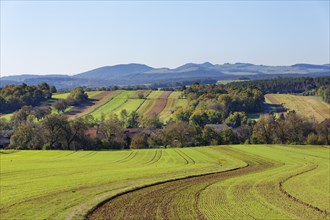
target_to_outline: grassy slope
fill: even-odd
[[[208,153],[212,154],[212,150],[219,150],[223,153],[245,161],[249,166],[237,170],[195,178],[166,183],[146,188],[115,198],[98,210],[98,217],[111,215],[113,219],[125,219],[129,217],[143,219],[147,218],[168,219],[330,219],[330,214],[316,210],[315,206],[325,211],[330,211],[329,178],[329,148],[310,146],[293,146],[267,145],[251,146],[237,145],[230,147],[225,146],[214,148],[210,148]],[[189,155],[189,151],[184,152]]]
[[[52,96],[53,99],[66,99],[69,95],[71,93],[54,93]]]
[[[176,193],[169,206],[174,205],[175,215],[197,217],[188,215],[184,210],[194,210],[190,202],[186,203],[186,199],[198,193],[198,208],[205,216],[215,219],[241,218],[276,219],[302,218],[309,219],[322,219],[322,215],[303,205],[294,201],[280,192],[279,184],[282,180],[284,190],[304,202],[320,208],[329,211],[329,148],[309,146],[284,146],[276,145],[266,146],[262,145],[252,146],[236,145],[231,147],[207,147],[176,149],[159,149],[127,151],[99,152],[43,151],[24,151],[8,154],[1,154],[1,219],[11,219],[19,216],[23,219],[34,219],[76,217],[80,218],[82,214],[101,201],[123,190],[136,186],[187,175],[245,166],[245,160],[252,166],[265,166],[261,169],[230,178],[221,179],[209,185],[203,183],[203,190],[199,190],[197,185]]]
[[[76,210],[78,215],[95,205],[107,197],[134,185],[141,185],[167,179],[217,170],[224,170],[245,165],[242,161],[233,158],[224,154],[220,151],[213,152],[211,156],[207,156],[209,148],[193,148],[191,149],[183,149],[195,162],[188,161],[173,149],[99,152],[43,151],[24,151],[8,154],[1,154],[1,219],[12,219],[19,216],[23,219],[63,218]],[[218,166],[221,160],[222,165]]]
[[[0,118],[1,118],[5,119],[9,121],[13,115],[15,113],[7,113],[9,114],[4,114],[0,116]]]
[[[146,116],[148,112],[152,109],[153,105],[156,103],[156,99],[164,92],[162,91],[151,91],[147,97],[147,98],[142,105],[138,108],[137,113],[142,116]]]
[[[134,91],[121,91],[118,95],[114,97],[108,102],[96,109],[95,111],[91,112],[91,115],[95,118],[100,118],[102,114],[102,113],[106,116],[113,112],[117,110],[124,104],[128,101],[129,96],[130,96],[136,92]]]
[[[114,113],[118,115],[119,116],[121,112],[121,111],[125,109],[129,114],[134,111],[135,111],[144,103],[145,99],[128,99],[126,103],[124,103],[121,107],[114,111]]]
[[[315,119],[319,122],[320,122],[327,118],[330,118],[330,105],[322,101],[319,97],[311,96],[298,96],[286,94],[268,94],[275,98],[287,108],[290,110],[294,110],[299,114],[308,117],[315,117]]]
[[[293,201],[282,193],[280,191],[279,183],[283,181],[284,190],[293,195],[302,201],[325,210],[329,211],[329,176],[325,174],[329,173],[329,149],[317,147],[296,147],[274,146],[269,147],[259,146],[254,148],[243,146],[235,146],[234,150],[247,153],[247,155],[260,156],[259,163],[270,163],[270,167],[266,171],[253,173],[222,181],[207,188],[201,196],[200,208],[209,216],[213,216],[218,219],[235,217],[236,218],[245,218],[250,215],[255,219],[323,219],[325,216],[312,210],[301,204]],[[314,185],[310,184],[312,180],[320,183]],[[291,179],[284,181],[291,176]],[[301,172],[308,171],[304,173]]]
[[[171,119],[172,115],[172,114],[176,108],[181,107],[183,107],[187,105],[187,100],[185,99],[180,99],[182,92],[181,92],[176,91],[172,92],[168,99],[167,104],[163,111],[159,114],[159,117],[161,121],[166,122]]]

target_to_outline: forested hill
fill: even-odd
[[[321,77],[315,78],[308,77],[292,78],[279,78],[263,80],[256,80],[246,81],[232,82],[226,85],[232,87],[244,88],[247,87],[257,87],[265,93],[290,93],[306,95],[317,95],[322,96],[324,101],[330,103],[330,76],[325,77]]]
[[[0,78],[0,87],[10,84],[18,84],[25,83],[29,85],[36,85],[45,82],[49,84],[54,85],[59,89],[67,89],[81,86],[88,87],[116,86],[133,85],[145,85],[158,84],[162,83],[162,87],[166,86],[165,82],[170,86],[177,82],[186,82],[206,81],[214,81],[226,79],[238,79],[242,78],[253,79],[266,79],[280,77],[299,77],[304,76],[308,77],[325,76],[330,75],[330,68],[329,64],[323,65],[301,64],[297,64],[290,66],[274,66],[256,65],[248,63],[238,63],[232,64],[226,63],[221,65],[217,64],[212,64],[207,62],[202,64],[188,63],[176,68],[155,68],[142,64],[122,64],[111,66],[105,66],[77,74],[69,73],[65,73],[68,75],[25,75],[4,77]]]

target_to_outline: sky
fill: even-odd
[[[329,1],[202,1],[127,1],[123,2],[109,1],[5,1],[1,0],[1,76],[24,74],[75,74],[103,66],[130,63],[141,63],[154,67],[165,67],[174,68],[189,62],[199,63],[208,62],[216,64],[243,62],[268,65],[290,65],[298,63],[324,64],[330,63],[329,10]]]

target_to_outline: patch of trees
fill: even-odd
[[[229,88],[224,85],[205,85],[193,84],[192,86],[184,89],[184,96],[187,97],[189,103],[187,108],[180,108],[175,111],[174,114],[177,120],[185,121],[203,127],[207,124],[222,124],[231,113],[238,112],[250,113],[257,112],[262,112],[264,107],[264,96],[262,91],[256,87],[238,88]]]
[[[330,119],[327,119],[322,122],[318,124],[313,121],[304,119],[304,118],[298,115],[294,111],[290,111],[285,118],[283,115],[277,119],[272,115],[265,115],[261,116],[257,123],[253,127],[252,135],[250,139],[251,143],[264,144],[311,144],[330,145]]]
[[[37,86],[29,86],[25,84],[19,85],[8,85],[0,89],[0,112],[10,112],[15,111],[26,105],[31,106],[36,106],[45,101],[51,98],[52,93],[57,91],[54,86],[50,86],[46,83],[42,83]]]
[[[143,118],[135,112],[128,113],[125,109],[118,115],[113,114],[105,115],[99,120],[95,120],[92,116],[71,120],[63,115],[51,115],[51,110],[49,106],[24,106],[13,115],[11,122],[0,121],[0,136],[2,130],[14,130],[10,142],[10,147],[17,149],[53,149],[74,150],[87,149],[91,150],[114,149],[171,147],[205,146],[209,145],[250,143],[257,144],[330,144],[330,118],[318,124],[314,121],[305,119],[293,112],[289,112],[286,116],[282,115],[277,119],[271,114],[262,115],[257,122],[248,119],[247,113],[263,112],[264,93],[257,87],[236,87],[221,85],[200,85],[196,83],[188,87],[182,87],[183,95],[188,99],[188,106],[176,109],[173,113],[173,118],[164,125],[156,115]],[[88,97],[82,88],[77,88],[70,93],[68,100],[75,104],[85,101]],[[325,92],[327,88],[321,87]]]
[[[65,109],[66,109],[70,106],[75,106],[80,104],[88,100],[88,96],[87,94],[82,87],[78,87],[70,91],[70,92],[69,96],[65,99],[60,99],[54,102],[52,106],[59,112],[61,112],[63,113]]]
[[[262,115],[258,122],[248,121],[244,112],[235,112],[229,115],[225,120],[226,124],[216,125],[206,125],[202,127],[195,123],[178,120],[172,121],[165,125],[159,121],[158,117],[144,118],[139,118],[135,112],[129,114],[125,120],[120,118],[114,114],[109,115],[107,119],[99,123],[90,116],[69,121],[65,115],[53,115],[49,114],[39,121],[34,120],[32,116],[27,116],[21,112],[17,112],[11,123],[4,121],[0,121],[0,130],[8,130],[14,127],[14,132],[11,137],[10,143],[10,147],[16,149],[45,149],[78,150],[125,149],[131,148],[132,149],[166,147],[178,147],[201,146],[228,144],[323,144],[325,145],[330,144],[330,118],[318,124],[313,121],[307,120],[299,116],[294,112],[290,112],[284,117],[283,115],[277,119],[271,114]],[[24,111],[31,112],[37,110],[29,107],[23,107]]]
[[[322,97],[323,101],[328,102],[326,103],[330,103],[330,86],[329,84],[325,86],[321,86],[317,91],[317,95]]]
[[[321,77],[313,78],[309,77],[291,78],[278,78],[262,80],[254,80],[248,81],[234,82],[227,84],[228,87],[237,88],[244,88],[253,86],[258,88],[265,93],[298,93],[304,95],[314,95],[318,94],[324,97],[322,98],[329,103],[329,98],[330,76],[326,77]]]

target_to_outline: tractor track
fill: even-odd
[[[313,167],[308,169],[309,170],[302,171],[298,173],[292,175],[286,178],[280,182],[279,183],[279,187],[281,192],[286,196],[295,202],[299,203],[305,206],[306,207],[310,208],[325,215],[325,216],[330,217],[330,213],[326,210],[323,210],[317,207],[303,201],[295,197],[285,190],[283,184],[289,180],[295,177],[312,171],[316,169],[317,169],[318,165],[314,165]]]
[[[208,219],[198,207],[200,194],[210,186],[221,181],[238,176],[261,171],[273,167],[274,165],[270,163],[256,163],[248,160],[246,166],[225,171],[192,176],[174,180],[170,180],[159,183],[153,184],[129,191],[113,197],[95,207],[85,218],[90,220],[97,219],[176,219],[180,218],[175,210],[178,203],[172,202],[180,196],[188,196],[192,197],[187,201],[194,201],[194,203],[186,207],[186,200],[182,201],[182,206],[181,208],[188,212],[197,219]],[[185,190],[187,194],[183,194]],[[121,212],[117,211],[121,208]]]

